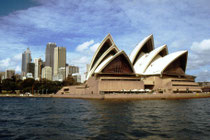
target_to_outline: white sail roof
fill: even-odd
[[[118,51],[119,53],[119,50],[116,45],[112,45],[105,53],[103,53],[99,59],[90,71],[89,71],[86,79],[90,79],[88,78],[94,73],[96,69],[99,65],[100,64],[104,62],[102,62],[105,58],[106,56],[107,58],[107,54],[108,56],[110,52],[113,51],[115,52],[115,55]],[[111,54],[110,55],[111,57]]]
[[[135,61],[136,57],[140,57],[136,55],[141,54],[138,52],[140,52],[142,48],[147,42],[151,40],[152,42],[152,49],[154,49],[154,42],[153,35],[149,35],[149,36],[143,39],[134,49],[131,53],[129,58],[130,58],[131,63],[134,64],[134,59]]]
[[[170,54],[163,57],[161,57],[150,64],[150,65],[146,70],[144,74],[147,75],[153,75],[162,74],[162,73],[167,67],[168,66],[177,59],[183,55],[187,53],[187,51],[177,51],[179,52],[175,52]]]
[[[167,52],[164,54],[166,55],[168,54],[167,45],[163,45],[163,46],[157,48],[149,53],[145,54],[139,59],[137,61],[134,66],[135,72],[136,70],[136,73],[140,74],[144,74],[144,73],[149,66],[157,55],[161,52],[163,51]]]
[[[110,48],[108,47],[110,47],[114,44],[115,44],[110,34],[108,34],[101,43],[97,49],[91,61],[88,72],[91,71],[91,70],[97,62],[99,60],[100,56],[101,55],[107,50]],[[103,48],[105,44],[106,43],[108,42],[111,44],[107,47],[106,45],[106,48],[103,49]],[[102,54],[99,54],[99,52],[102,53]],[[100,52],[101,51],[103,52]]]
[[[112,61],[120,55],[124,55],[127,60],[128,61],[130,66],[131,66],[132,71],[135,73],[135,71],[128,57],[124,51],[119,51],[118,53],[113,56],[110,56],[107,58],[99,65],[95,71],[95,73],[99,73],[102,72],[103,69]]]
[[[114,56],[110,56],[102,62],[97,68],[95,71],[95,73],[98,73],[102,71],[102,70]]]

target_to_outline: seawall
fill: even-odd
[[[53,97],[62,98],[66,98],[83,99],[101,99],[108,100],[112,99],[116,100],[119,99],[123,99],[130,100],[128,99],[135,100],[160,100],[167,99],[165,100],[181,99],[185,99],[202,98],[208,98],[210,97],[210,93],[198,93],[194,94],[190,93],[184,94],[186,93],[182,93],[180,94],[109,94],[101,95],[83,94],[59,94],[53,95]]]
[[[167,100],[182,99],[186,99],[203,98],[210,98],[210,93],[194,93],[196,94],[188,93],[181,93],[179,94],[107,94],[103,95],[91,94],[53,94],[45,95],[47,94],[41,95],[39,94],[38,96],[37,94],[30,96],[26,96],[28,95],[21,96],[18,94],[11,94],[13,95],[7,94],[0,94],[0,97],[18,97],[27,98],[25,97],[36,98],[44,97],[47,98],[64,98],[81,99],[91,99],[108,100],[117,100],[121,99],[126,100]]]

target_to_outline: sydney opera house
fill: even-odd
[[[129,56],[123,51],[118,49],[109,33],[101,43],[95,53],[90,64],[87,76],[86,82],[82,85],[65,87],[62,89],[63,93],[78,94],[106,94],[117,93],[121,94],[132,93],[143,93],[149,91],[151,92],[168,94],[173,93],[186,93],[201,92],[201,89],[195,81],[195,77],[185,73],[186,69],[188,52],[186,51],[180,51],[169,54],[167,44],[157,48],[154,47],[154,42],[153,35],[151,35],[142,40],[134,49]]]

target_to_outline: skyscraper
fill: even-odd
[[[27,49],[22,55],[22,76],[26,76],[27,72],[27,67],[29,62],[30,64],[31,60],[31,52],[29,48],[27,48]]]
[[[36,63],[28,63],[27,66],[27,74],[30,73],[34,79],[35,64]]]
[[[54,48],[56,47],[56,43],[53,43],[49,42],[46,47],[45,62],[45,66],[50,66],[52,68],[52,72],[53,72],[54,64]]]
[[[66,65],[66,48],[64,47],[56,47],[54,50],[54,67],[53,71],[54,69],[53,76],[57,76],[59,71],[59,68],[64,67],[65,69]]]
[[[35,80],[40,80],[41,78],[41,72],[43,67],[43,63],[41,59],[42,58],[35,58],[34,61],[35,65],[34,76]]]

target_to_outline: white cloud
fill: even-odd
[[[4,71],[8,69],[12,69],[16,71],[16,73],[20,73],[21,71],[21,62],[22,58],[21,54],[19,54],[15,55],[15,56],[0,60],[0,64],[1,68],[0,66],[0,71]]]
[[[189,69],[200,69],[202,67],[206,66],[210,66],[210,54],[209,56],[210,48],[210,39],[206,39],[208,40],[203,40],[200,42],[193,42],[191,46],[191,49],[192,53],[189,53],[189,57],[188,61],[189,63],[188,65]]]
[[[19,65],[17,67],[16,65],[15,71],[16,73],[20,73],[21,71],[21,69]]]
[[[10,60],[12,59],[9,58],[8,58],[1,60],[0,63],[1,68],[4,68],[9,66],[10,64]]]
[[[210,49],[210,39],[206,39],[204,40],[200,41],[202,42],[193,42],[192,47],[191,45],[191,50],[195,53],[200,53],[207,54],[208,53],[209,55]]]
[[[172,48],[182,48],[184,43],[185,45],[188,41],[186,39],[182,39],[180,40],[176,40],[172,42],[169,46]]]
[[[193,42],[190,48],[191,48],[191,52],[189,53],[188,62],[188,70],[194,72],[192,71],[196,72],[197,80],[198,81],[205,81],[210,80],[210,71],[206,70],[209,69],[210,69],[210,54],[209,56],[210,48],[210,39],[205,39],[200,42]]]
[[[87,53],[87,55],[81,52],[80,53],[72,52],[68,52],[67,55],[67,62],[68,64],[78,66],[80,68],[80,72],[82,75],[85,71],[86,73],[86,64],[90,63],[92,56],[93,55],[88,55]]]
[[[210,71],[206,69],[202,70],[201,70],[198,75],[197,81],[210,81]]]
[[[17,54],[12,58],[17,61],[21,61],[22,59],[22,54],[20,53],[21,54]]]
[[[100,44],[101,43],[97,43],[92,46],[90,48],[91,51],[94,52],[96,51]]]
[[[85,42],[81,44],[76,47],[76,51],[79,51],[80,52],[85,50],[89,48],[88,47],[94,43],[94,40],[90,40],[90,41]]]

